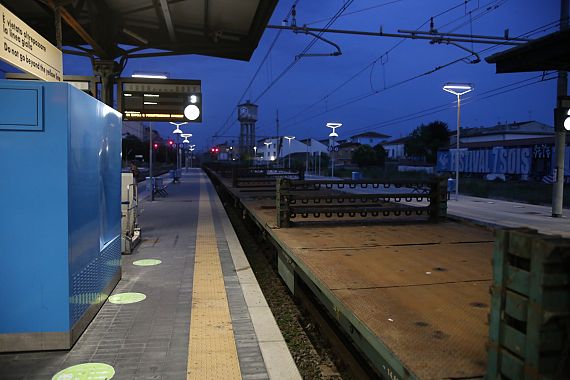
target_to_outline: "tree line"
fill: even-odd
[[[437,151],[442,148],[449,146],[450,138],[450,132],[446,123],[438,120],[427,124],[422,124],[412,131],[404,143],[404,149],[406,157],[431,164],[435,164],[437,159]],[[360,167],[371,166],[383,166],[387,157],[387,153],[382,144],[378,144],[373,147],[369,145],[361,145],[352,153],[352,161]]]

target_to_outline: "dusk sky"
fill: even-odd
[[[484,58],[510,46],[499,46],[462,44],[466,48],[481,52],[481,63],[473,64],[460,61],[437,71],[400,84],[404,81],[469,55],[466,51],[451,45],[433,45],[425,40],[402,40],[397,38],[345,35],[325,33],[324,37],[339,45],[343,55],[335,57],[303,57],[260,98],[267,87],[311,41],[312,37],[283,30],[253,84],[241,101],[250,100],[259,104],[258,137],[275,136],[275,117],[278,109],[281,123],[280,134],[323,139],[331,131],[324,125],[330,121],[344,123],[338,131],[341,139],[366,131],[376,131],[397,138],[406,135],[418,125],[436,120],[446,121],[452,131],[456,128],[455,97],[441,89],[446,82],[470,82],[476,90],[462,99],[462,127],[490,126],[499,123],[534,120],[551,125],[556,95],[556,80],[543,80],[542,73],[495,74],[495,66],[485,62]],[[444,0],[436,1],[414,0],[359,0],[352,3],[331,28],[378,32],[396,33],[398,29],[429,30],[429,17],[444,13],[434,19],[436,29],[444,32],[502,35],[508,28],[511,36],[528,35],[535,39],[558,29],[560,1],[556,0]],[[235,109],[241,96],[279,32],[267,28],[250,62],[235,61],[194,55],[162,58],[131,59],[122,75],[129,76],[136,71],[167,72],[171,78],[202,80],[204,115],[202,123],[186,125],[183,130],[194,134],[193,140],[200,150],[209,148],[210,144],[236,139],[239,132]],[[346,1],[299,0],[297,7],[296,25],[308,24],[312,27],[323,27]],[[92,75],[90,65],[86,58],[65,55],[64,60],[64,74]],[[295,1],[281,0],[269,24],[280,25]],[[334,51],[334,47],[318,41],[309,52],[328,53]],[[152,123],[167,138],[173,128],[164,123]],[[556,78],[553,73],[546,73],[544,79]],[[222,136],[212,140],[213,134]]]

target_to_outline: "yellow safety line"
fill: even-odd
[[[241,379],[241,375],[227,297],[224,285],[223,275],[217,247],[215,231],[210,202],[204,179],[200,177],[200,196],[193,287],[187,379],[205,380],[210,379],[216,380]]]

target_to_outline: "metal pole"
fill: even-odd
[[[554,178],[552,202],[552,217],[562,217],[563,208],[564,184],[564,166],[566,139],[566,133],[563,127],[561,128],[555,128],[555,148],[556,162],[554,170]],[[557,88],[557,96],[567,96],[568,86],[567,72],[563,71],[558,71]],[[568,28],[569,7],[569,0],[561,0],[560,26],[560,30],[564,30]]]
[[[308,174],[308,158],[309,146],[307,143],[306,156],[306,174]],[[310,138],[308,142],[309,144],[310,142]]]
[[[459,199],[459,163],[460,161],[459,156],[460,152],[459,150],[460,142],[459,144],[460,138],[460,96],[458,93],[457,98],[457,120],[456,153],[456,180],[455,189],[456,201],[460,200]]]
[[[154,189],[153,168],[153,153],[152,132],[152,123],[149,123],[149,179],[150,183],[149,187],[151,192],[151,201],[155,200],[154,199]]]
[[[180,155],[180,151],[179,146],[180,142],[179,138],[179,134],[177,134],[176,137],[176,144],[177,142],[176,151],[176,163],[175,167],[176,173],[177,175],[178,169],[179,171]],[[174,176],[176,177],[176,175]]]
[[[334,162],[335,150],[334,152],[335,144],[335,138],[333,137],[331,137],[331,148],[332,146],[331,153],[331,178],[335,177],[334,176]]]
[[[291,139],[288,139],[289,145],[289,150],[288,148],[289,152],[288,152],[289,154],[289,169],[291,169]]]

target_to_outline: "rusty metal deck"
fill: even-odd
[[[486,360],[486,344],[488,333],[487,317],[489,310],[489,287],[491,283],[493,238],[491,232],[473,227],[450,222],[441,223],[354,225],[319,225],[279,229],[275,227],[275,200],[270,193],[253,193],[227,186],[228,191],[233,194],[257,223],[269,233],[279,247],[300,268],[336,303],[349,310],[359,322],[379,340],[393,358],[397,358],[413,377],[422,379],[465,378],[484,376]],[[391,378],[400,378],[393,372]]]

